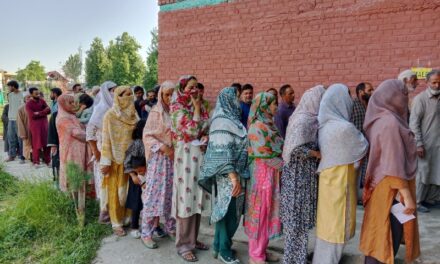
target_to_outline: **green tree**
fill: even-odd
[[[89,51],[87,51],[87,56],[85,62],[85,77],[87,85],[92,86],[99,85],[105,81],[110,76],[111,64],[107,55],[107,53],[101,39],[95,38],[92,43]]]
[[[31,81],[44,81],[46,78],[46,74],[44,66],[41,65],[39,61],[35,61],[33,60],[23,69],[21,69],[17,71],[17,80],[22,82]]]
[[[107,53],[111,63],[110,79],[119,85],[132,85],[141,84],[144,78],[146,68],[142,59],[139,53],[139,50],[141,47],[133,37],[128,34],[125,31],[122,35],[117,37],[115,41],[111,41],[107,49]]]
[[[153,88],[158,82],[158,32],[157,27],[150,32],[152,39],[149,47],[147,52],[146,73],[144,82],[144,86],[147,90]]]
[[[82,71],[82,59],[79,51],[78,53],[70,55],[66,62],[65,63],[62,67],[62,69],[64,72],[65,76],[75,81],[76,82],[78,81]]]

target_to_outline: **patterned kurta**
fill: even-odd
[[[191,142],[207,135],[209,115],[203,105],[199,119],[194,119],[194,109],[190,99],[187,95],[183,95],[177,90],[174,95],[178,98],[172,103],[170,108],[172,128],[172,134],[175,150],[173,190],[172,207],[172,217],[188,218],[195,214],[200,214],[210,202],[204,203],[205,199],[209,199],[209,195],[205,193],[197,183],[203,161],[203,153],[200,146],[194,146]]]
[[[143,217],[168,216],[171,214],[172,195],[173,185],[173,165],[171,160],[165,155],[157,151],[151,155],[151,158],[148,162],[148,166],[145,185],[142,195],[142,199],[144,206],[147,210],[144,210]]]
[[[296,148],[292,152],[290,162],[284,166],[281,178],[281,208],[280,212],[285,236],[285,248],[283,260],[285,264],[296,263],[307,263],[307,258],[308,230],[315,226],[317,205],[318,177],[316,172],[318,165],[318,159],[309,156],[309,151],[318,149],[316,143],[307,143]]]

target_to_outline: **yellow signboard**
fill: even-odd
[[[426,79],[426,75],[431,71],[432,71],[432,68],[415,67],[411,68],[412,71],[417,74],[417,78],[420,79]]]

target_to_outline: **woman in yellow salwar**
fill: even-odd
[[[318,170],[320,174],[319,179],[317,221],[317,236],[314,253],[313,264],[337,264],[341,258],[344,245],[355,234],[357,195],[355,165],[366,155],[368,148],[368,143],[365,138],[350,121],[352,110],[352,100],[347,87],[342,84],[334,84],[328,88],[323,97],[318,115],[319,127],[318,137],[321,154],[321,160]]]
[[[365,255],[365,264],[394,264],[394,258],[403,240],[406,246],[406,262],[413,262],[420,254],[420,249],[417,218],[411,220],[402,224],[390,212],[392,205],[401,202],[405,205],[405,214],[414,214],[416,207],[416,195],[415,180],[417,169],[416,142],[407,122],[408,108],[408,93],[402,81],[397,80],[387,80],[381,84],[370,99],[363,128],[370,143],[369,162],[366,175],[366,182],[363,195],[363,200],[365,211],[361,233],[360,249]],[[400,199],[396,197],[399,192]]]
[[[128,174],[124,174],[123,165],[126,151],[132,140],[131,136],[138,119],[134,105],[134,98],[131,90],[129,86],[116,87],[114,94],[114,102],[112,108],[104,115],[102,134],[102,148],[100,164],[102,173],[104,177],[102,185],[103,196],[107,197],[109,214],[114,233],[119,236],[124,236],[126,233],[123,228],[125,218],[128,217],[125,206],[128,187]]]

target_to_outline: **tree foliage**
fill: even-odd
[[[147,90],[153,88],[158,82],[158,34],[157,27],[150,32],[152,37],[151,44],[150,42],[150,46],[148,49],[147,60],[146,65],[147,63],[146,73],[144,82],[144,86]]]
[[[71,79],[75,81],[76,82],[78,81],[82,71],[82,65],[83,67],[81,55],[79,51],[78,53],[70,55],[66,62],[65,63],[62,67],[62,71],[63,70],[66,77]]]
[[[141,47],[133,37],[128,34],[125,31],[122,35],[117,37],[115,41],[111,41],[107,49],[108,58],[110,59],[111,63],[110,79],[119,85],[134,85],[142,83],[145,74],[146,68],[141,56],[139,54],[139,50]]]
[[[85,75],[86,83],[90,86],[100,85],[102,83],[109,77],[111,68],[111,64],[107,55],[106,50],[101,39],[95,38],[92,43],[90,48],[87,52],[87,56],[85,62]]]
[[[17,80],[22,82],[29,81],[44,81],[46,78],[46,74],[44,66],[41,65],[39,61],[32,60],[25,68],[17,71]]]

